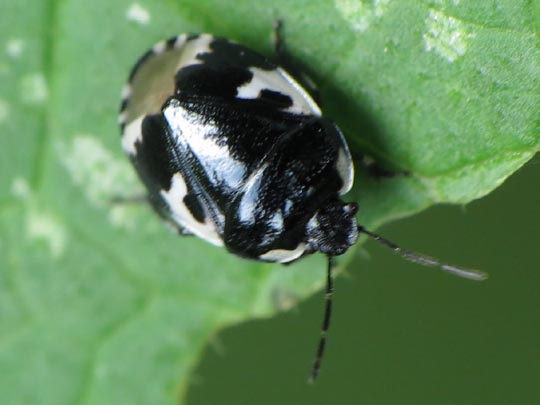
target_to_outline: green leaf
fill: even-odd
[[[540,108],[539,2],[509,0],[460,2],[456,1],[275,1],[269,4],[244,1],[191,0],[130,3],[126,1],[4,1],[1,7],[0,37],[4,39],[0,62],[0,368],[0,396],[5,404],[165,404],[182,402],[193,367],[210,338],[225,326],[285,310],[320,288],[324,282],[324,258],[315,255],[288,267],[244,261],[193,238],[179,239],[164,227],[146,206],[112,206],[111,197],[136,194],[141,188],[120,149],[116,117],[120,91],[132,63],[152,43],[180,32],[206,31],[230,37],[269,55],[272,21],[284,17],[287,50],[320,86],[326,113],[343,128],[355,155],[365,152],[387,167],[411,173],[388,180],[372,180],[360,170],[350,199],[361,201],[360,222],[371,227],[440,202],[465,203],[492,191],[538,151]]]

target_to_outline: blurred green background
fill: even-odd
[[[313,387],[305,383],[312,359],[322,314],[323,296],[319,293],[289,312],[266,321],[254,321],[223,331],[206,351],[201,364],[197,368],[186,402],[191,405],[224,403],[239,404],[256,404],[473,405],[540,404],[540,266],[539,261],[540,191],[536,185],[540,176],[540,161],[533,160],[490,195],[465,207],[437,206],[413,217],[395,222],[380,229],[382,233],[408,247],[426,252],[454,263],[473,265],[490,272],[490,279],[482,283],[471,282],[407,263],[371,242],[364,245],[370,256],[369,260],[357,256],[347,275],[336,281],[335,310],[328,348],[319,380]]]

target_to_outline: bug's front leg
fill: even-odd
[[[170,229],[182,236],[194,236],[191,232],[187,230],[183,227],[172,220],[169,215],[165,208],[158,208],[158,204],[153,203],[151,198],[145,194],[135,194],[130,196],[115,196],[111,198],[110,203],[113,205],[138,205],[142,204],[146,205],[150,205],[159,216],[166,224]]]

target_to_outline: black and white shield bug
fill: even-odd
[[[429,257],[403,250],[393,243],[365,229],[356,223],[357,203],[341,201],[341,197],[351,189],[353,181],[353,165],[350,152],[342,132],[334,123],[322,116],[321,109],[310,92],[286,70],[257,52],[227,39],[206,34],[194,35],[183,34],[157,44],[143,55],[135,65],[123,93],[119,120],[122,134],[122,146],[147,189],[149,201],[160,216],[184,235],[194,235],[244,258],[269,262],[289,263],[311,253],[320,252],[328,256],[326,306],[322,333],[311,375],[311,381],[317,376],[325,344],[325,337],[330,321],[333,257],[342,254],[357,241],[359,233],[364,233],[408,259],[429,266],[436,266],[455,274],[474,279],[484,279],[482,273],[441,263]]]

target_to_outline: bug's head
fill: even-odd
[[[358,228],[355,215],[359,209],[356,203],[345,203],[337,199],[332,200],[315,214],[309,221],[306,229],[307,237],[307,241],[311,249],[332,256],[343,254],[347,249],[357,241],[358,235]]]

